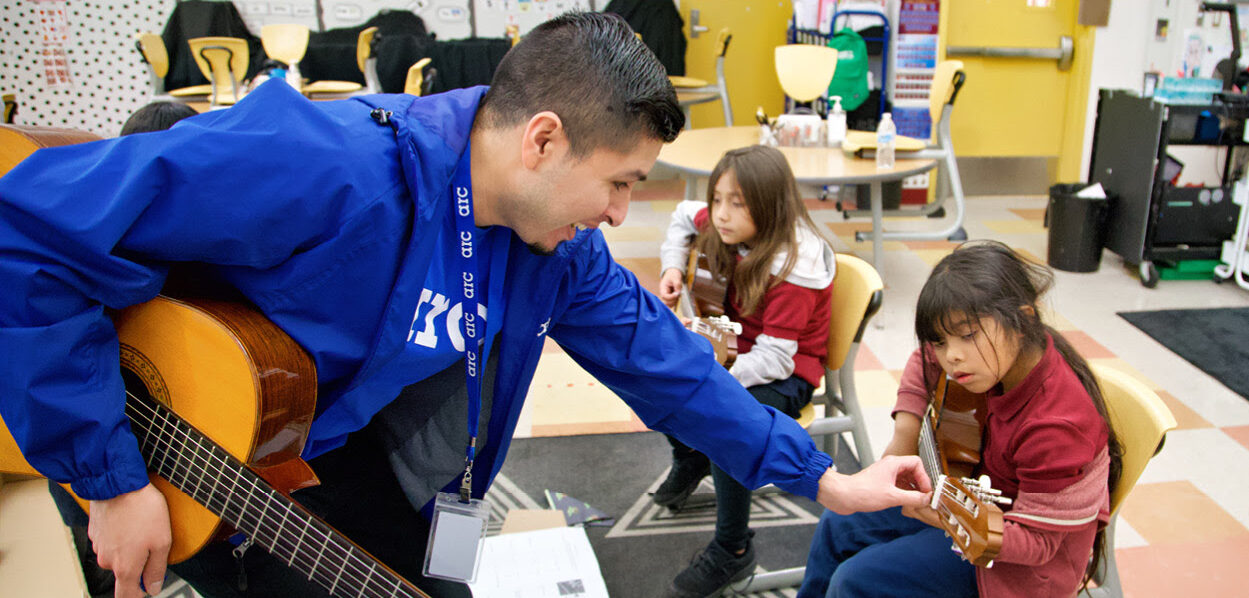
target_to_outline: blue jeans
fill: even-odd
[[[974,598],[978,595],[974,567],[951,550],[952,544],[942,530],[902,515],[900,507],[881,511],[861,513],[846,516],[827,511],[822,516],[813,539],[803,582],[797,596],[803,598],[915,597]]]

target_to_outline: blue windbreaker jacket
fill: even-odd
[[[425,97],[381,95],[334,102],[309,102],[282,84],[265,84],[236,106],[187,119],[166,131],[38,151],[0,180],[0,413],[33,466],[88,499],[107,499],[147,484],[144,464],[125,420],[116,334],[104,308],[120,308],[152,299],[160,290],[171,261],[206,262],[310,353],[318,369],[318,413],[304,450],[307,458],[339,446],[414,379],[389,364],[403,349],[439,228],[450,222],[449,182],[467,140],[484,87]],[[504,322],[494,350],[501,351],[485,447],[474,464],[474,495],[482,496],[502,464],[547,335],[631,406],[644,423],[701,450],[750,488],[770,483],[813,499],[830,460],[792,419],[756,402],[714,359],[708,342],[687,332],[668,309],[611,258],[601,232],[591,229],[560,245],[553,256],[535,256],[512,234]],[[391,112],[389,125],[369,117],[375,107]]]

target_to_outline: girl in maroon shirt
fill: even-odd
[[[707,202],[685,201],[676,207],[661,254],[663,270],[659,296],[672,305],[681,291],[692,235],[698,250],[708,258],[711,273],[727,282],[726,316],[742,324],[737,357],[729,371],[760,402],[796,418],[822,377],[830,317],[831,288],[835,272],[835,256],[805,209],[786,159],[775,147],[753,146],[726,152],[711,174]],[[748,576],[756,566],[749,527],[750,490],[708,462],[707,458],[669,437],[675,454],[669,476],[653,496],[656,503],[677,509],[710,471],[715,483],[717,507],[716,537],[673,582],[664,596],[677,598],[715,596],[731,582]]]
[[[921,419],[939,375],[985,398],[985,413],[977,417],[982,423],[981,472],[1014,503],[1005,507],[1001,550],[991,568],[974,567],[953,552],[933,509],[897,509],[846,516],[825,512],[813,541],[800,598],[867,596],[924,596],[1045,597],[1074,596],[1103,556],[1104,525],[1109,515],[1109,493],[1119,478],[1121,449],[1107,418],[1103,399],[1087,363],[1062,336],[1041,321],[1037,302],[1053,282],[1047,267],[1029,262],[999,242],[976,242],[962,245],[936,266],[918,297],[915,329],[921,344],[905,368],[894,413],[895,433],[884,454],[916,454]]]

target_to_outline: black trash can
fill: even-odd
[[[1046,221],[1049,228],[1048,237],[1047,264],[1057,269],[1073,272],[1095,272],[1099,266],[1106,233],[1106,218],[1110,198],[1091,198],[1077,197],[1077,193],[1087,187],[1086,183],[1058,184],[1051,186],[1046,217]]]

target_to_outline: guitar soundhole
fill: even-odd
[[[154,400],[168,407],[172,407],[171,400],[168,388],[155,364],[136,348],[123,342],[120,347],[120,353],[123,379],[127,390],[136,396],[150,402]]]

